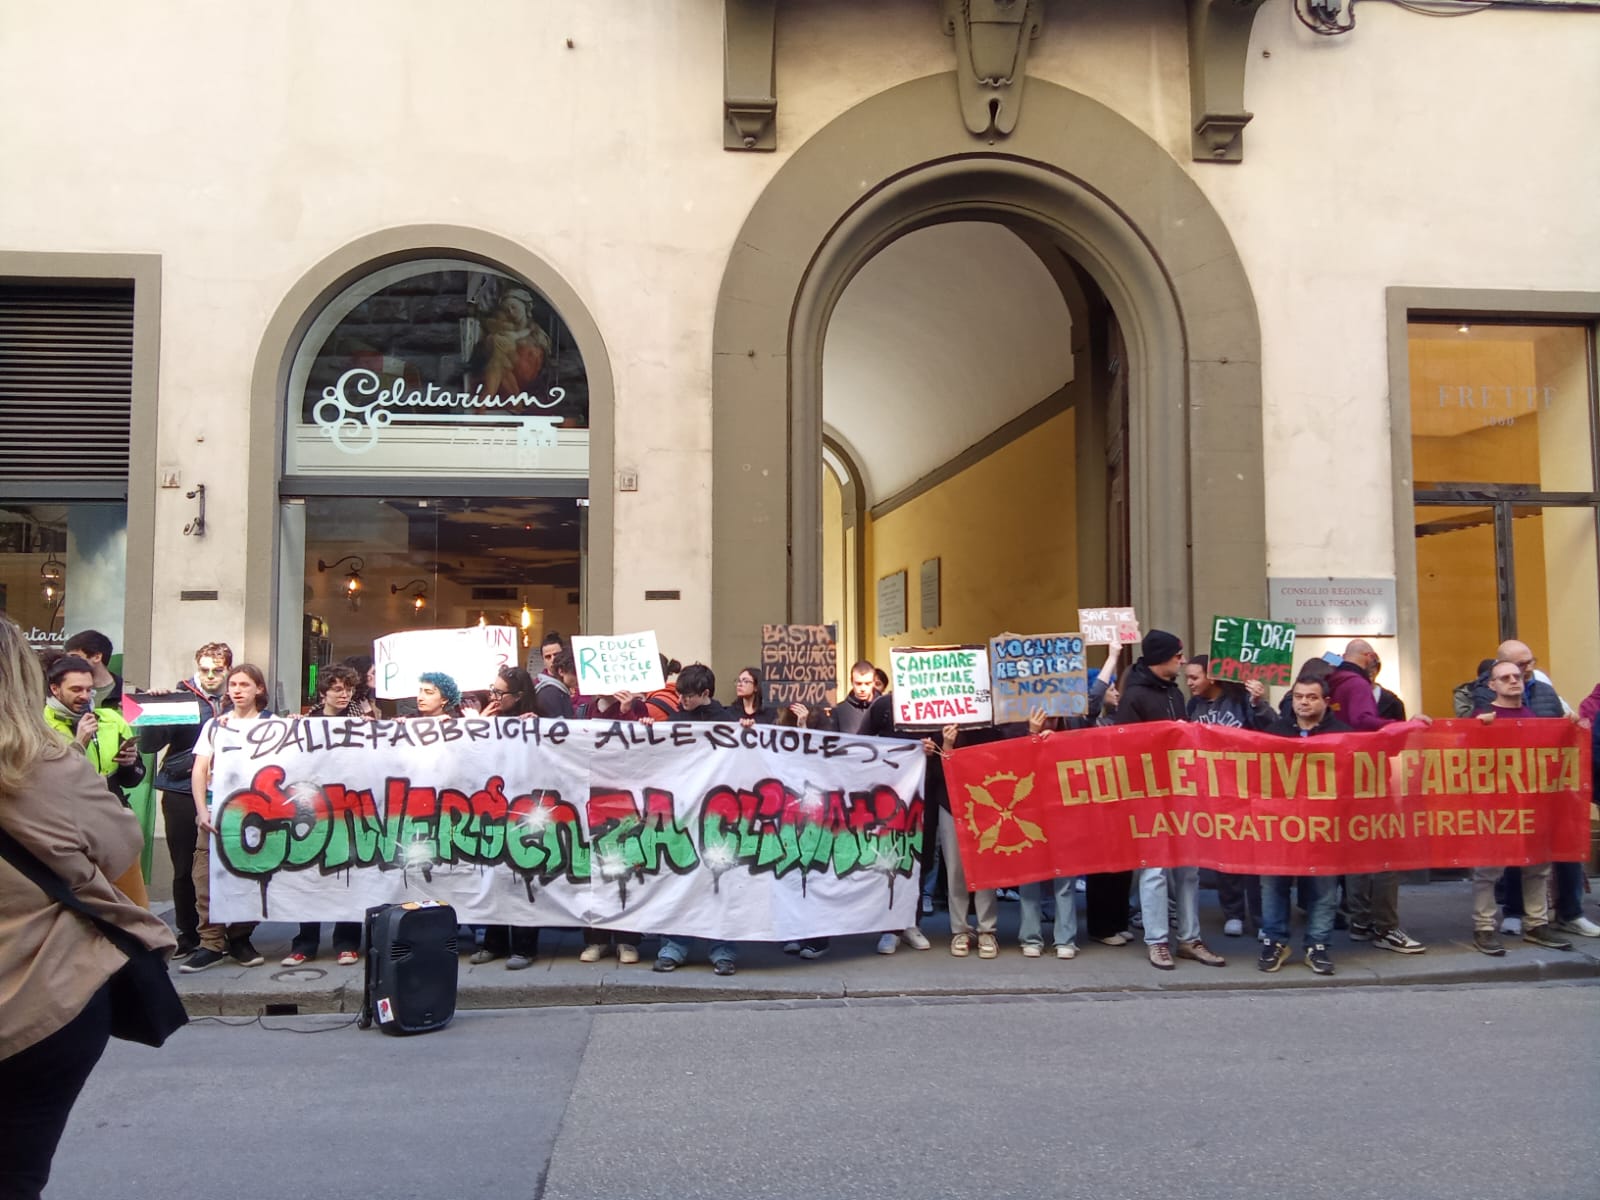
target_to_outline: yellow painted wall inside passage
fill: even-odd
[[[866,521],[868,639],[874,662],[886,665],[890,645],[982,643],[999,632],[1031,633],[1069,631],[1075,627],[1077,603],[1077,528],[1074,493],[1074,413],[1069,409],[930,490],[878,519]],[[898,570],[906,571],[908,632],[894,637],[878,637],[877,579]],[[936,557],[941,560],[941,620],[935,629],[920,626],[919,581],[922,562]]]

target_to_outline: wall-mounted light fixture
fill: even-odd
[[[53,613],[64,597],[64,574],[65,564],[51,552],[39,570],[41,594],[45,604],[51,607]]]
[[[391,595],[404,593],[409,596],[415,613],[420,615],[426,609],[427,582],[421,578],[402,585],[390,584]],[[411,588],[416,588],[416,592],[410,592]]]
[[[349,561],[352,565],[345,575],[344,589],[351,611],[359,611],[363,584],[360,573],[364,566],[364,560],[358,555],[346,555],[329,564],[319,559],[316,566],[320,574],[334,569]]]

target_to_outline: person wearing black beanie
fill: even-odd
[[[1177,956],[1212,966],[1225,966],[1225,959],[1211,950],[1201,941],[1198,911],[1198,869],[1189,865],[1169,868],[1146,868],[1139,870],[1139,892],[1146,944],[1151,966],[1165,971],[1174,969],[1174,950],[1169,944],[1168,879],[1177,906]],[[1177,680],[1184,668],[1183,647],[1178,635],[1152,628],[1142,640],[1142,656],[1129,671],[1114,719],[1116,725],[1186,719],[1186,701]]]

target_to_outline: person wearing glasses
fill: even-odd
[[[197,710],[194,724],[146,727],[139,732],[141,754],[165,753],[155,777],[155,786],[160,792],[165,838],[172,867],[172,894],[178,943],[173,960],[185,959],[199,948],[199,919],[192,877],[198,834],[192,788],[193,749],[202,725],[226,710],[225,681],[234,656],[227,643],[211,642],[200,646],[194,653],[195,674],[177,684],[174,690],[193,696]]]
[[[777,718],[776,708],[766,705],[761,671],[753,667],[747,667],[739,672],[735,682],[735,695],[733,703],[728,706],[728,710],[743,726],[774,724]]]
[[[361,676],[351,667],[340,664],[326,668],[319,674],[317,707],[305,717],[335,719],[360,716],[350,711],[362,681]],[[286,967],[298,967],[317,957],[320,948],[321,922],[302,922],[292,942],[290,952],[280,963]],[[362,923],[358,921],[335,922],[333,934],[333,945],[338,965],[349,966],[359,964]]]
[[[483,929],[482,945],[471,954],[468,961],[474,965],[482,965],[505,957],[507,970],[522,970],[532,966],[537,957],[540,928],[528,926],[486,925]],[[536,714],[535,688],[528,671],[518,666],[502,665],[491,685],[489,700],[481,714],[488,717],[518,717]]]

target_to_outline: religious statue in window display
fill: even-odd
[[[481,382],[483,396],[503,397],[531,391],[551,352],[552,340],[533,318],[534,299],[526,289],[513,287],[499,293],[487,315],[464,322],[464,340],[472,339],[468,361],[468,381],[475,386]],[[475,304],[485,299],[484,292],[479,291]]]

